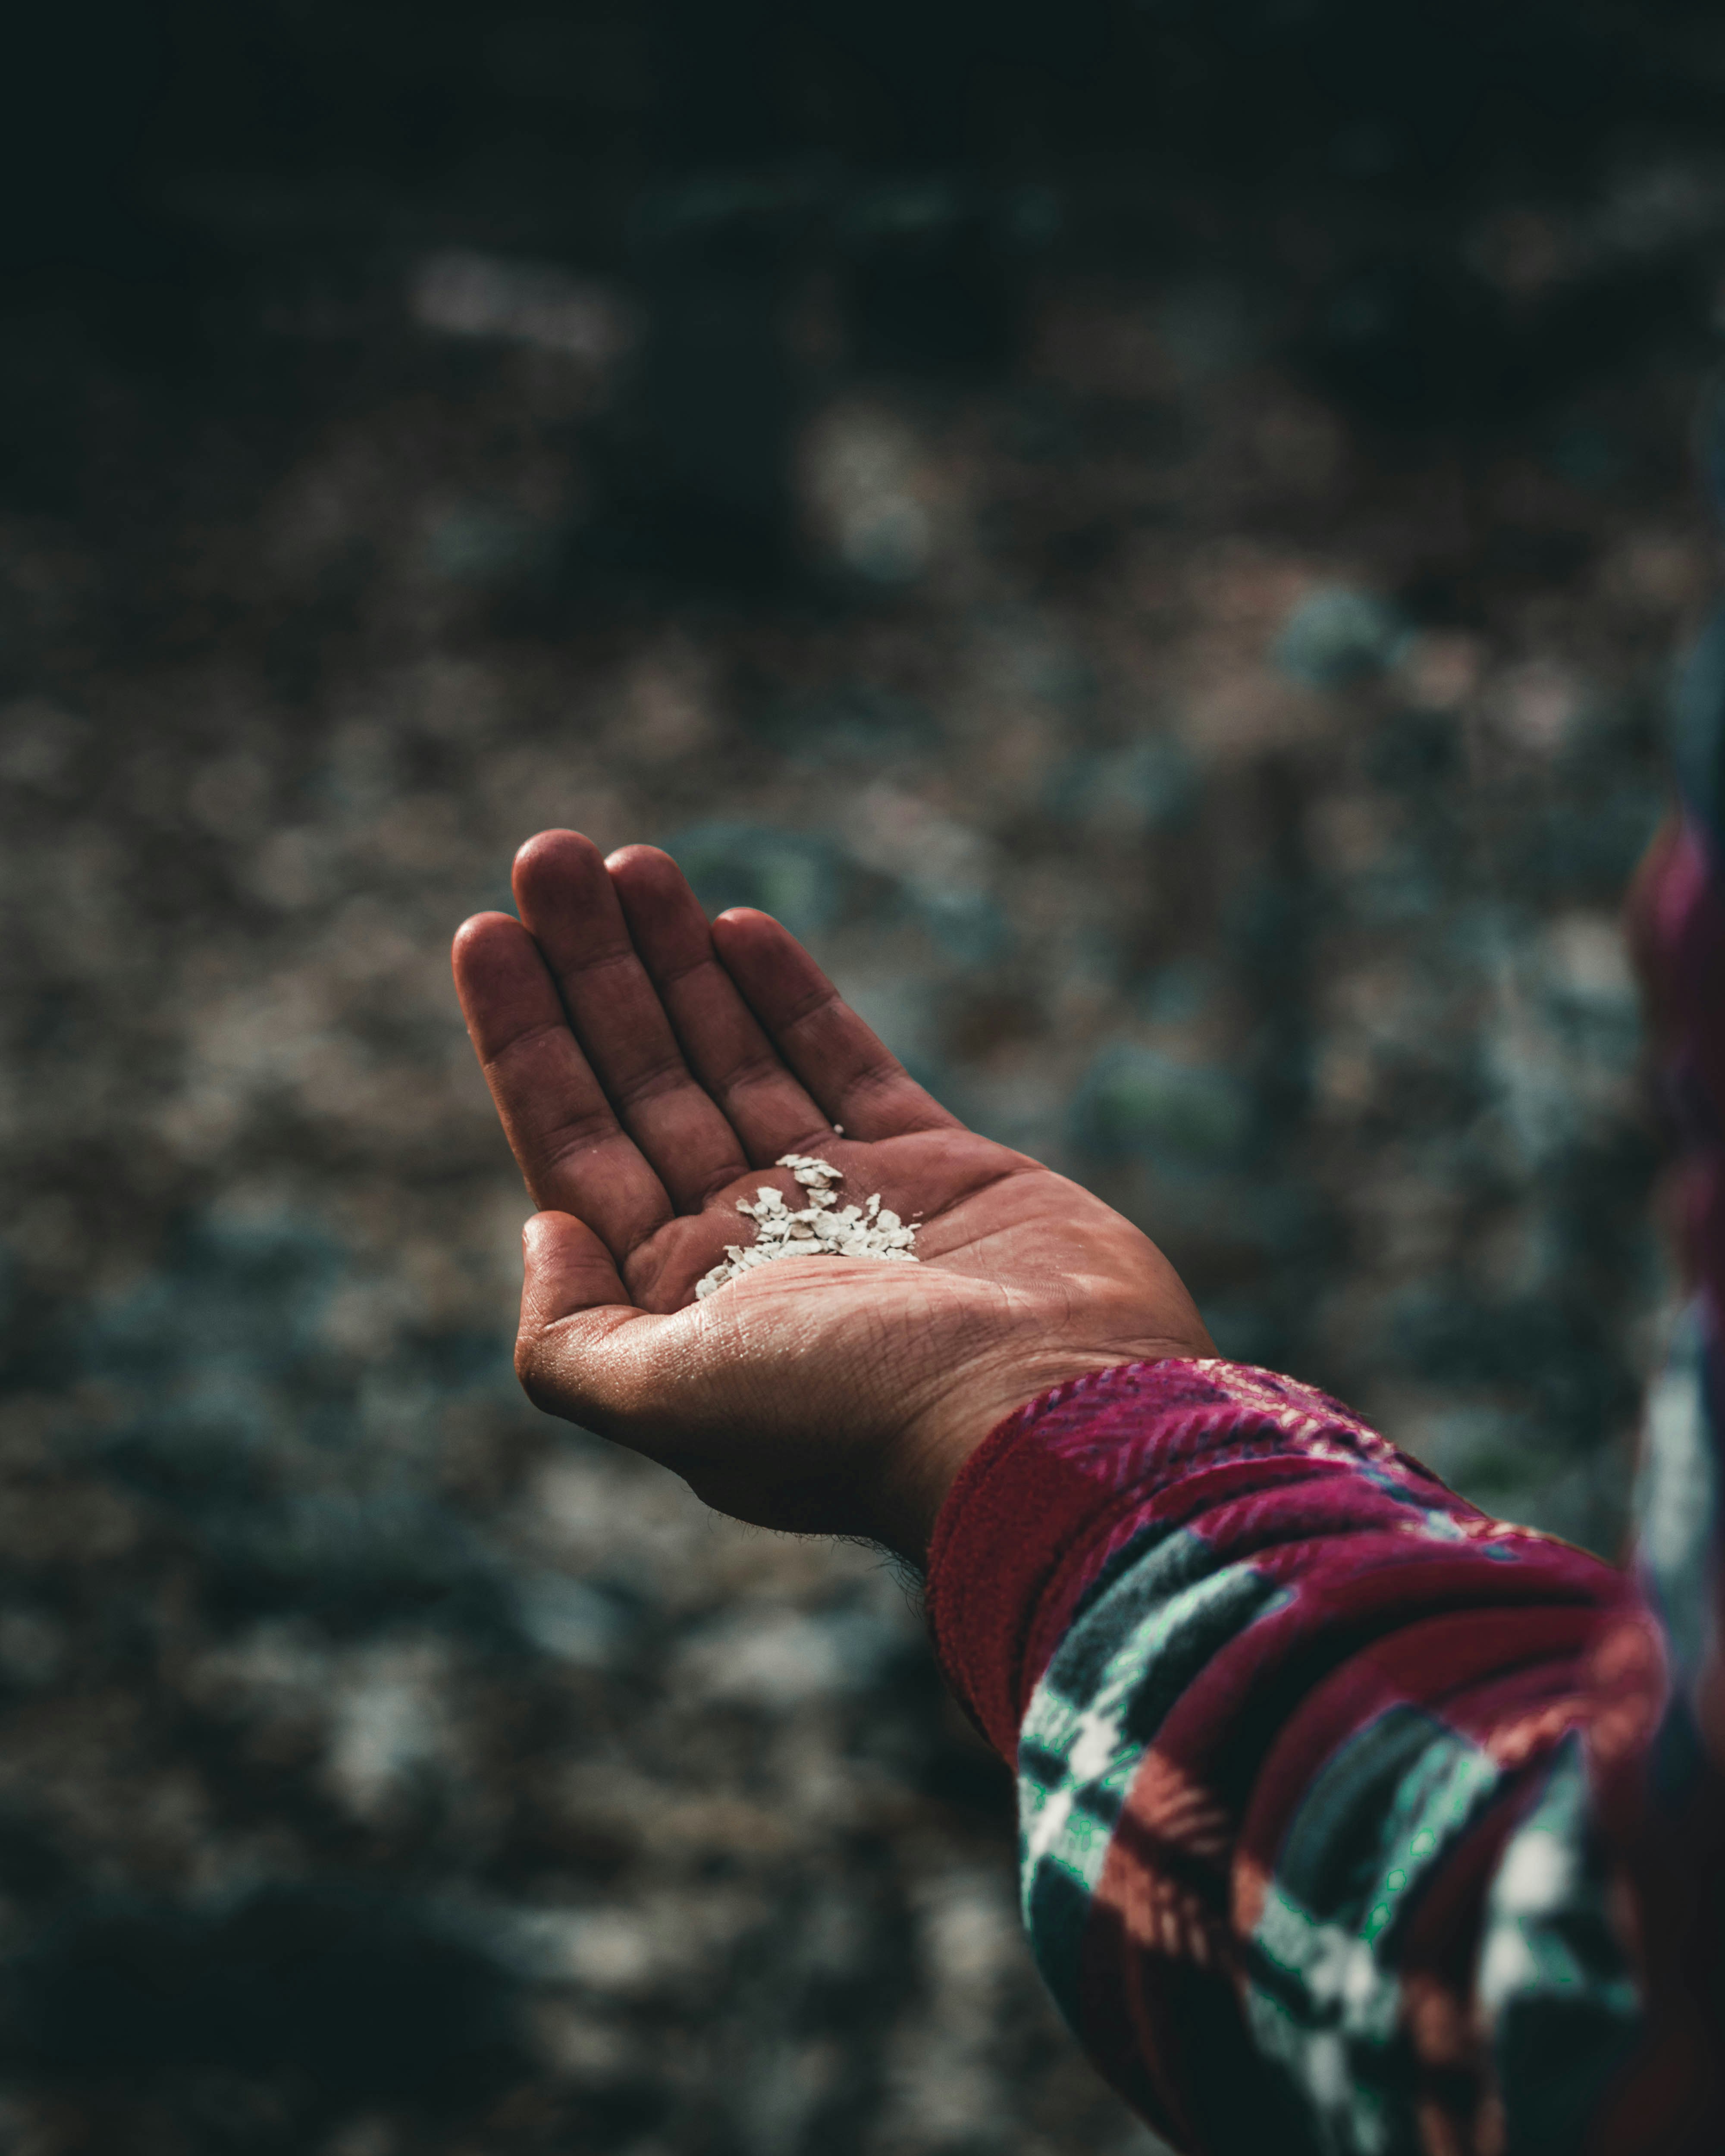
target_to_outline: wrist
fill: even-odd
[[[926,1569],[930,1546],[945,1501],[969,1458],[1004,1421],[1055,1388],[1104,1369],[1216,1353],[1214,1345],[1199,1327],[1196,1338],[1150,1337],[1085,1348],[1055,1348],[988,1365],[973,1365],[957,1374],[908,1422],[888,1454],[877,1495],[877,1538],[921,1569]]]

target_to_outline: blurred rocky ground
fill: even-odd
[[[1724,40],[1702,9],[1224,5],[577,7],[84,5],[20,29],[6,80],[5,297],[0,303],[0,726],[9,908],[0,1599],[0,2141],[23,2156],[506,2156],[562,2150],[629,2156],[1123,2156],[1150,2148],[1055,2025],[1015,1931],[1009,1789],[941,1695],[910,1590],[869,1552],[757,1534],[706,1516],[674,1479],[529,1410],[508,1373],[521,1197],[447,986],[449,931],[506,893],[513,845],[547,824],[672,846],[711,905],[761,903],[807,938],[891,1044],[968,1119],[1074,1173],[1144,1224],[1187,1275],[1223,1348],[1330,1386],[1481,1502],[1609,1552],[1620,1532],[1635,1409],[1667,1295],[1646,1213],[1654,1149],[1616,906],[1661,803],[1665,683],[1717,574],[1689,457],[1725,253]]]

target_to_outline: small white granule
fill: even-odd
[[[726,1259],[697,1282],[695,1293],[700,1299],[757,1266],[779,1259],[819,1255],[917,1262],[914,1249],[916,1229],[883,1206],[878,1192],[864,1204],[839,1208],[832,1186],[843,1180],[841,1171],[826,1162],[808,1156],[786,1155],[775,1163],[789,1170],[809,1199],[804,1209],[792,1210],[782,1193],[770,1185],[758,1188],[755,1204],[738,1200],[737,1210],[756,1222],[756,1240],[751,1245],[727,1245]]]

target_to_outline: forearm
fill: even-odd
[[[1593,1712],[1585,1661],[1604,1613],[1626,1605],[1623,1577],[1583,1553],[1487,1519],[1322,1394],[1228,1363],[1174,1361],[1118,1370],[1049,1394],[997,1430],[954,1486],[932,1554],[931,1616],[954,1687],[1019,1772],[1026,1920],[1050,1987],[1104,2070],[1161,2129],[1194,2148],[1259,2148],[1278,2113],[1292,2138],[1348,2149],[1412,2145],[1440,2112],[1453,2148],[1473,2147],[1489,2107],[1538,2103],[1541,2092],[1505,2084],[1488,2025],[1507,2026],[1549,1975],[1535,1948],[1553,1914],[1525,1902],[1537,1865],[1514,1836],[1563,1832],[1568,1901],[1555,1915],[1585,1974],[1568,1992],[1602,2073],[1633,2035],[1635,2005],[1620,1949],[1600,1919],[1580,1748]]]

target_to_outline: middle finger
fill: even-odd
[[[716,955],[711,931],[699,901],[671,857],[655,848],[638,844],[619,850],[608,862],[632,937],[694,1068],[738,1134],[752,1164],[762,1166],[831,1137],[833,1127],[824,1111],[774,1048]]]

